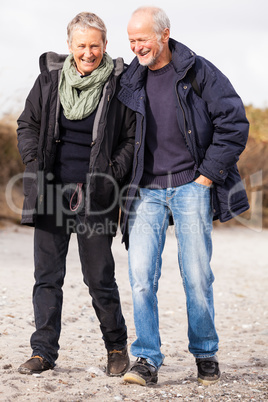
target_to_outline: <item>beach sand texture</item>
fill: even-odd
[[[72,236],[67,263],[67,272],[64,287],[64,301],[59,356],[56,367],[39,375],[25,376],[17,372],[17,367],[31,356],[29,340],[34,328],[31,297],[33,282],[33,229],[10,225],[0,229],[0,401],[99,401],[103,402],[110,401],[261,401],[268,400],[268,230],[257,232],[242,226],[215,228],[213,232],[214,249],[212,267],[215,275],[214,290],[217,329],[220,339],[220,348],[218,354],[221,366],[222,378],[218,384],[208,387],[197,385],[195,360],[188,351],[187,326],[185,299],[177,262],[176,240],[172,228],[168,233],[163,258],[162,275],[158,294],[159,298],[160,323],[162,350],[166,357],[160,370],[158,385],[151,387],[143,387],[124,383],[122,379],[105,376],[106,354],[98,324],[87,289],[82,280],[75,235]],[[128,278],[127,253],[118,234],[114,241],[113,247],[116,264],[116,276],[129,335],[129,346],[135,338],[131,293]]]

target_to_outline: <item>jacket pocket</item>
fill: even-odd
[[[212,142],[212,138],[214,130],[213,126],[206,104],[203,99],[194,94],[192,97],[192,102],[191,106],[192,110],[192,121],[195,129],[197,146],[198,146],[201,157],[204,157],[206,150]]]
[[[23,192],[25,197],[27,197],[30,193],[33,186],[35,187],[37,182],[37,181],[38,161],[36,160],[29,162],[26,166],[23,177]]]
[[[114,177],[114,173],[111,165],[107,159],[105,168],[101,170],[96,168],[93,174],[92,172],[91,179],[91,186],[90,190],[91,194],[91,199],[95,201],[100,207],[107,209],[113,208],[117,204],[118,200],[119,188],[116,178]]]

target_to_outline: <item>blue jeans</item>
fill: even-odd
[[[196,358],[211,357],[215,355],[218,349],[218,338],[214,323],[214,306],[212,285],[214,278],[210,265],[212,250],[211,232],[212,228],[212,212],[210,198],[210,188],[194,182],[174,188],[160,189],[152,189],[140,188],[140,196],[134,200],[131,208],[129,220],[129,273],[133,299],[134,317],[137,338],[131,346],[131,352],[134,356],[146,358],[149,363],[159,368],[163,362],[164,356],[161,352],[161,342],[159,330],[158,304],[157,299],[158,282],[161,275],[162,256],[170,215],[173,218],[178,247],[178,258],[181,275],[186,296],[188,321],[189,350]]]

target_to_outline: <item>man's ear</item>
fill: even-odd
[[[168,42],[170,36],[170,32],[169,28],[165,28],[161,36],[162,42],[164,43]]]

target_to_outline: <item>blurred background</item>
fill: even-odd
[[[247,146],[239,161],[239,169],[245,183],[251,205],[251,209],[238,219],[233,220],[225,225],[236,224],[244,225],[259,231],[268,226],[268,82],[267,75],[268,53],[268,27],[267,23],[268,5],[267,0],[228,0],[216,2],[211,0],[189,0],[185,2],[168,0],[164,2],[156,0],[152,2],[138,1],[132,4],[122,0],[91,2],[80,0],[79,2],[50,0],[43,2],[36,0],[12,1],[2,0],[0,8],[0,45],[1,49],[0,80],[0,223],[20,221],[20,211],[23,201],[21,180],[18,180],[16,186],[12,186],[12,202],[6,191],[11,179],[24,170],[17,148],[16,130],[17,126],[16,120],[22,111],[26,97],[39,73],[39,55],[50,50],[59,53],[68,53],[66,29],[68,22],[78,13],[82,11],[94,12],[104,20],[108,31],[108,41],[107,52],[114,58],[122,56],[127,64],[132,60],[134,54],[130,51],[126,29],[131,13],[138,7],[144,5],[155,5],[163,8],[169,16],[171,23],[171,37],[185,44],[195,52],[211,61],[228,77],[243,100],[250,125],[250,134]]]

